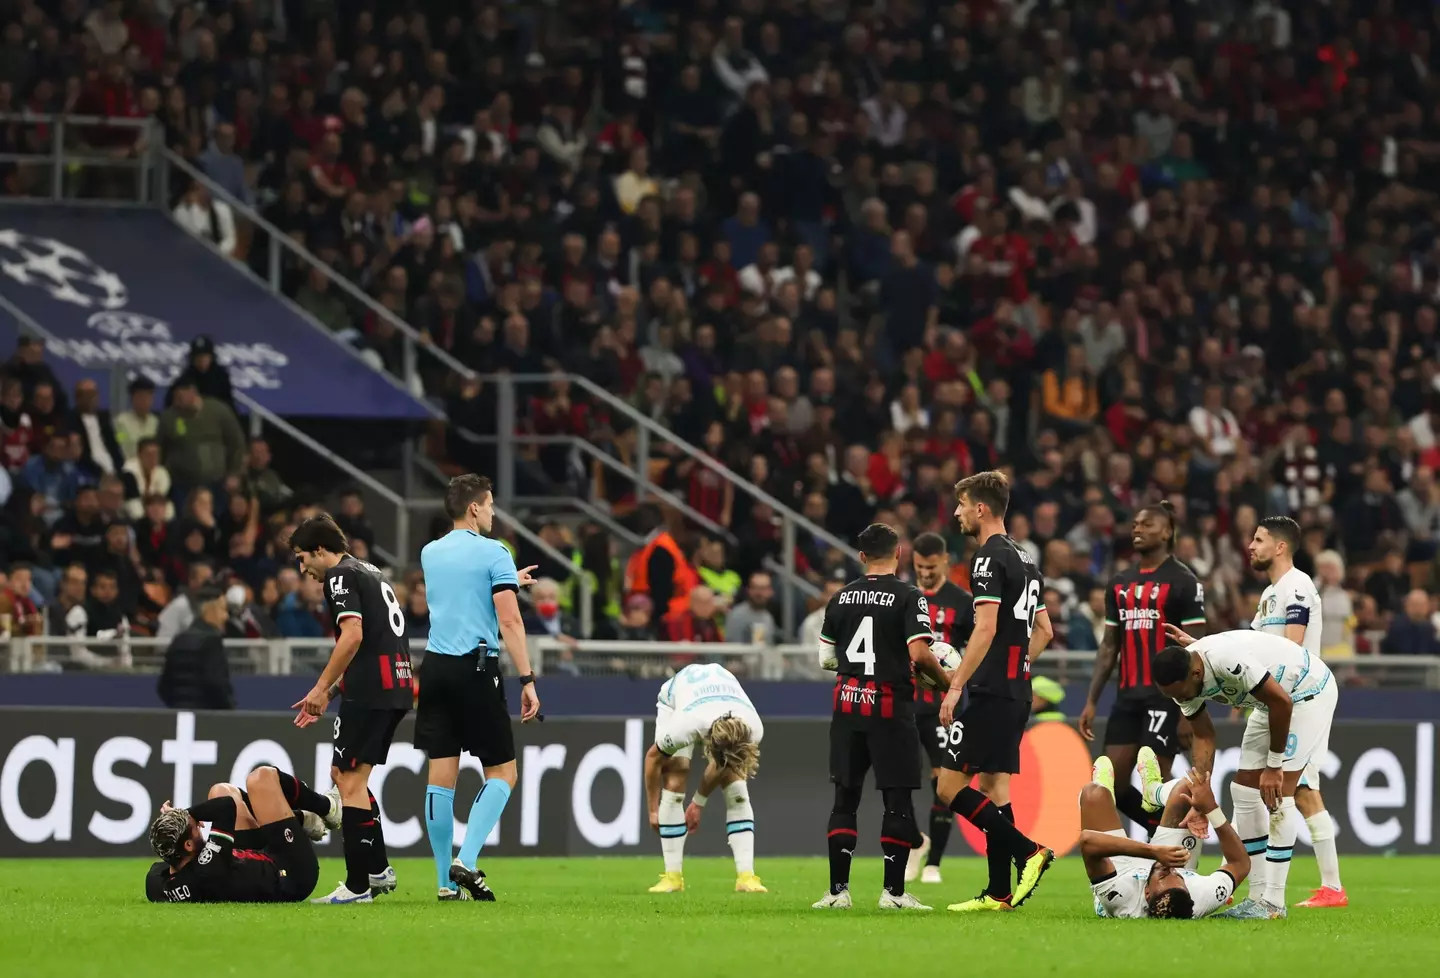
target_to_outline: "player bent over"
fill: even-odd
[[[650,826],[660,835],[665,871],[650,893],[672,893],[684,891],[682,864],[686,834],[696,830],[709,795],[717,788],[724,789],[728,839],[736,864],[736,892],[767,892],[754,870],[754,816],[746,783],[757,771],[764,725],[735,676],[718,664],[691,664],[679,672],[663,685],[657,703],[655,742],[647,752],[644,771]],[[693,748],[700,742],[708,762],[700,787],[687,810],[683,806]]]
[[[212,787],[208,800],[188,809],[164,805],[148,831],[150,844],[161,861],[152,865],[146,876],[146,896],[150,902],[300,902],[309,897],[318,879],[319,865],[310,841],[339,826],[339,796],[320,796],[291,775],[263,766],[247,776],[245,792],[228,783]],[[202,821],[213,825],[208,842],[199,832]]]
[[[1164,812],[1150,843],[1131,840],[1123,830],[1115,799],[1115,770],[1108,755],[1096,760],[1091,781],[1080,794],[1081,826],[1080,849],[1094,897],[1097,917],[1199,919],[1224,906],[1249,871],[1250,859],[1237,833],[1219,810],[1209,784],[1209,773],[1194,768],[1186,779],[1160,784],[1160,766],[1152,749],[1145,745],[1138,752],[1148,809],[1158,797],[1164,800]],[[1200,815],[1198,829],[1214,825],[1225,861],[1217,872],[1205,876],[1184,868],[1198,839],[1188,826]]]

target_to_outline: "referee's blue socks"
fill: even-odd
[[[437,881],[440,888],[456,888],[449,878],[449,868],[453,859],[454,789],[429,784],[426,795],[426,819],[427,831],[437,872]]]
[[[478,856],[485,841],[500,819],[512,792],[509,784],[501,778],[492,778],[483,784],[472,805],[469,815],[465,837],[459,857],[463,865],[469,869],[475,869]]]

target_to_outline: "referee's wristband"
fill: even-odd
[[[704,808],[708,800],[708,796],[697,793],[691,798],[691,804],[698,808]]]
[[[1221,809],[1217,808],[1206,813],[1206,819],[1212,827],[1217,829],[1227,824],[1227,819],[1224,813]]]
[[[1272,768],[1282,768],[1285,758],[1285,752],[1268,751],[1267,756],[1267,767]]]
[[[522,686],[534,684],[536,676],[532,673],[517,678]]]

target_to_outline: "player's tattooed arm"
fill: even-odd
[[[1054,635],[1054,629],[1047,610],[1042,603],[1038,608],[1033,620],[1033,625],[1027,650],[1028,659],[1032,664],[1048,646]]]
[[[339,681],[359,650],[363,637],[362,619],[358,616],[347,616],[340,621],[336,644],[327,665],[313,687],[302,700],[291,706],[302,712],[296,717],[295,724],[302,727],[312,722],[304,718],[322,716],[328,707],[332,689]]]
[[[1203,771],[1212,771],[1216,747],[1216,730],[1207,709],[1203,707],[1198,712],[1189,718],[1193,736],[1190,754],[1191,767]]]
[[[1104,630],[1096,656],[1086,702],[1078,721],[1079,732],[1088,741],[1094,740],[1093,722],[1096,715],[1098,700],[1109,682],[1118,658],[1119,639],[1120,631],[1118,627],[1107,624]]]
[[[1259,787],[1266,806],[1273,812],[1279,807],[1283,782],[1283,761],[1290,732],[1293,704],[1291,697],[1267,672],[1262,682],[1251,692],[1267,710],[1270,741],[1266,768],[1261,772]]]

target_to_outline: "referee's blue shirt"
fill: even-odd
[[[498,656],[500,641],[498,620],[492,594],[499,590],[518,590],[518,575],[513,556],[502,543],[479,535],[470,530],[456,529],[425,546],[420,554],[431,621],[426,652],[450,655],[465,655],[483,646],[489,656]]]

